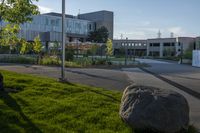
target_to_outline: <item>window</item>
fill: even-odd
[[[142,44],[145,46],[146,46],[146,44]]]
[[[92,30],[92,26],[93,25],[89,24],[89,30]]]
[[[59,19],[57,19],[56,22],[56,26],[59,26]]]
[[[54,26],[55,26],[55,20],[51,20],[51,25]]]
[[[164,43],[164,46],[167,47],[171,46],[171,44],[169,43]]]
[[[160,45],[160,43],[153,43],[154,48],[155,47],[159,47]]]
[[[46,18],[45,23],[47,25],[49,25],[49,21],[48,18]]]

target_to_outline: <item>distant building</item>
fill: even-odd
[[[173,56],[177,56],[181,54],[181,51],[185,52],[186,50],[195,48],[195,38],[187,37],[180,37],[176,38],[159,38],[143,40],[113,40],[114,53],[115,55],[119,54],[119,52],[124,50],[127,49],[129,55],[142,56],[162,57]]]
[[[119,54],[123,55],[122,54],[124,55],[124,52],[127,48],[127,53],[128,55],[139,56],[146,56],[147,52],[147,40],[113,40],[113,43],[114,55],[121,55]]]
[[[79,14],[78,16],[66,15],[66,21],[65,19],[66,28],[65,30],[67,34],[66,37],[66,41],[69,42],[77,42],[75,41],[85,42],[87,39],[90,32],[95,30],[101,27],[101,26],[105,26],[108,29],[110,38],[113,39],[113,21],[114,17],[113,12],[107,11],[100,11],[91,13],[83,14]],[[36,36],[40,35],[41,41],[46,44],[57,41],[61,43],[62,37],[61,33],[62,29],[62,14],[56,13],[48,13],[44,14],[33,16],[33,21],[30,23],[25,23],[21,25],[21,30],[19,34],[19,37],[24,38],[28,41],[33,41]],[[0,21],[0,26],[4,26],[6,24],[4,21]]]
[[[195,41],[195,48],[196,50],[200,50],[200,37],[197,37]]]

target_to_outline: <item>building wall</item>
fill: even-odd
[[[163,57],[165,54],[166,56],[166,54],[169,50],[171,54],[174,51],[176,43],[176,38],[158,38],[156,39],[148,39],[147,42],[148,47],[147,52],[147,56],[156,56]]]
[[[181,54],[181,49],[184,52],[189,49],[193,49],[194,47],[195,42],[195,38],[185,37],[180,37],[178,38],[159,38],[143,40],[113,40],[113,45],[114,51],[117,51],[121,49],[127,49],[131,51],[133,50],[133,51],[137,53],[142,52],[146,54],[143,56],[163,57],[168,56],[177,56]],[[199,39],[200,41],[200,38]]]
[[[177,38],[165,38],[149,39],[147,41],[147,56],[157,56],[161,57],[166,56],[176,56],[180,55],[182,50],[184,52],[189,49],[193,49],[194,47],[195,38],[185,37],[179,37]]]
[[[128,51],[128,55],[143,56],[145,56],[147,51],[147,40],[113,40],[113,44],[114,54],[117,55],[121,53],[118,53],[122,50],[123,51],[127,50]]]
[[[195,40],[195,48],[196,50],[200,50],[200,37],[197,37]]]
[[[107,28],[109,32],[109,38],[112,39],[113,39],[114,27],[114,13],[109,11],[99,11],[97,12],[88,13],[84,14],[81,14],[77,17],[80,19],[88,20],[94,22],[95,22],[96,26],[96,29],[101,28],[103,26]]]

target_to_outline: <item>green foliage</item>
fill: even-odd
[[[22,24],[26,22],[30,22],[32,19],[32,15],[36,15],[39,14],[39,11],[37,6],[32,3],[32,2],[37,1],[39,0],[1,0],[0,3],[0,15],[1,19],[9,23],[4,27],[2,28],[0,32],[0,45],[10,45],[10,48],[15,47],[18,43],[22,44],[22,50],[19,52],[23,54],[26,53],[29,46],[24,46],[27,45],[29,44],[27,43],[26,43],[24,39],[20,39],[18,38],[18,34],[20,30],[20,24]]]
[[[28,52],[32,49],[32,44],[27,42],[26,40],[22,39],[20,41],[21,45],[20,54],[26,54]]]
[[[69,48],[65,50],[65,60],[68,61],[73,61],[74,59],[74,50]]]
[[[108,39],[106,43],[106,53],[108,56],[112,56],[113,54],[113,44],[111,39]]]
[[[188,59],[192,59],[193,55],[193,44],[190,44],[188,48],[183,54],[183,58]]]
[[[39,34],[34,40],[33,47],[34,52],[38,54],[41,52],[42,48],[42,45]]]
[[[16,24],[7,24],[5,27],[4,26],[0,32],[0,37],[1,35],[0,40],[0,45],[5,45],[3,46],[8,45],[13,46],[18,43],[20,42],[20,40],[17,35],[20,30],[20,26]]]
[[[43,65],[48,65],[55,66],[60,65],[60,60],[56,58],[58,57],[55,56],[45,56],[41,59],[40,64]]]
[[[1,0],[0,3],[0,15],[3,20],[10,23],[14,24],[19,25],[25,22],[30,22],[32,19],[31,15],[35,15],[39,14],[39,11],[37,6],[32,3],[35,1],[39,1],[37,0]]]
[[[3,46],[0,45],[0,54],[8,54],[10,50],[10,47],[9,46],[5,46],[1,45]]]
[[[192,59],[193,53],[192,51],[188,50],[184,53],[184,56],[183,54],[184,59]]]
[[[37,57],[29,56],[25,55],[27,56],[19,55],[1,55],[0,58],[0,62],[3,63],[11,63],[26,64],[36,64],[37,63],[36,58]]]
[[[92,46],[90,50],[92,54],[92,55],[96,55],[97,51],[99,47],[97,44],[92,44]]]
[[[120,101],[122,93],[117,91],[112,91],[96,88],[74,84],[64,84],[60,83],[53,79],[46,78],[42,78],[37,76],[32,76],[19,74],[11,72],[1,71],[5,78],[5,90],[12,92],[15,91],[15,93],[10,93],[0,92],[0,125],[1,133],[12,133],[16,132],[21,133],[25,132],[32,133],[42,132],[45,133],[70,133],[74,132],[103,133],[130,133],[131,129],[124,124],[119,116],[119,109]]]
[[[101,43],[106,43],[106,42],[108,39],[109,34],[107,28],[103,26],[103,27],[100,28],[95,31],[91,32],[90,31],[89,38],[88,40],[92,42]]]

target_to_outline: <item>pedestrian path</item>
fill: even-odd
[[[131,81],[132,80],[135,83],[139,85],[150,86],[159,88],[163,89],[167,89],[175,91],[183,95],[187,100],[189,104],[190,108],[190,115],[191,123],[189,124],[193,125],[199,129],[200,129],[200,100],[194,97],[183,91],[182,91],[175,87],[161,80],[150,74],[145,72],[138,68],[125,68],[123,69],[122,69],[127,75]]]
[[[174,63],[161,61],[150,59],[136,59],[136,61],[138,61],[142,63],[151,64],[172,64]]]

